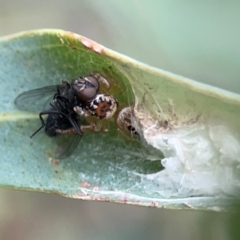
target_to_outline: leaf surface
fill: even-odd
[[[195,131],[195,125],[204,127],[207,133],[214,132],[214,126],[227,128],[227,133],[236,140],[238,145],[240,131],[240,99],[238,95],[215,88],[157,69],[147,66],[108,49],[88,39],[72,33],[58,30],[40,30],[18,34],[2,38],[0,42],[0,63],[1,95],[0,116],[1,152],[0,185],[4,187],[56,193],[66,196],[76,198],[118,202],[161,207],[180,208],[192,208],[215,209],[227,207],[231,203],[225,192],[210,193],[200,185],[195,184],[197,191],[193,195],[179,191],[179,186],[167,186],[167,182],[173,180],[166,174],[166,182],[162,182],[166,173],[161,164],[164,155],[177,156],[165,149],[156,145],[160,139],[153,140],[154,134],[148,134],[155,121],[158,127],[154,130],[158,137],[170,132],[179,135],[178,129],[193,128],[193,135],[198,136],[200,130]],[[22,92],[46,86],[60,84],[63,79],[68,80],[87,75],[94,70],[110,79],[111,87],[110,93],[119,101],[120,107],[135,106],[135,112],[143,131],[145,140],[153,146],[148,145],[142,141],[137,141],[129,139],[118,132],[114,121],[108,121],[109,133],[85,133],[76,151],[69,157],[60,161],[52,158],[51,150],[54,146],[54,141],[42,133],[30,140],[29,136],[39,127],[38,108],[30,112],[18,110],[14,104],[14,99]],[[210,138],[213,146],[217,147],[219,155],[223,152],[223,142],[218,143],[215,134],[203,138]],[[235,147],[232,152],[231,160],[236,164],[239,160]],[[207,171],[211,170],[220,162],[214,162]],[[187,166],[186,159],[192,159],[184,157],[184,166]],[[181,136],[181,142],[185,145],[185,139]],[[204,167],[200,166],[199,171],[204,171]],[[213,159],[222,160],[221,156]],[[173,171],[170,175],[178,174]]]

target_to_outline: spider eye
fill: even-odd
[[[89,101],[93,99],[96,95],[97,93],[97,89],[95,88],[86,88],[78,92],[78,98],[84,101]]]

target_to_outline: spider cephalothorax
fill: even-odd
[[[94,116],[99,118],[100,119],[108,119],[112,117],[113,117],[117,110],[118,104],[117,102],[112,96],[104,94],[97,94],[95,98],[87,105],[86,109]]]

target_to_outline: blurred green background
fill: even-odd
[[[240,27],[240,2],[233,0],[229,1],[221,0],[183,0],[137,0],[124,0],[120,1],[106,0],[55,0],[51,1],[11,0],[0,0],[0,35],[2,36],[22,31],[41,28],[57,28],[75,32],[94,40],[107,47],[134,58],[150,65],[235,92],[240,93],[240,70],[239,66],[240,58]],[[75,239],[178,239],[182,240],[199,239],[213,240],[232,239],[240,239],[237,229],[239,221],[236,216],[224,213],[179,211],[137,207],[120,204],[90,202],[68,199],[55,195],[5,190],[1,189],[0,194],[0,239],[8,240],[13,239]]]

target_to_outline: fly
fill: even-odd
[[[41,129],[45,128],[46,135],[50,137],[56,137],[57,144],[57,149],[54,157],[59,158],[64,158],[70,155],[78,145],[82,137],[84,132],[89,130],[94,131],[96,130],[94,124],[87,124],[86,117],[89,114],[101,119],[110,119],[115,113],[118,106],[117,102],[111,95],[99,93],[99,82],[102,82],[107,89],[110,86],[107,80],[98,73],[94,72],[85,77],[80,77],[74,80],[70,83],[63,80],[61,85],[46,86],[46,87],[30,90],[19,95],[15,100],[15,104],[20,110],[29,111],[39,111],[39,118],[42,125],[29,137],[31,138],[35,136]],[[46,121],[42,116],[47,115]]]

